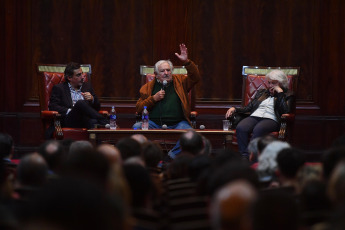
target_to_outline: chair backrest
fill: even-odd
[[[242,71],[243,80],[242,97],[242,105],[245,106],[254,98],[257,91],[264,88],[268,88],[268,83],[265,77],[266,74],[275,69],[281,70],[287,75],[288,79],[288,89],[293,92],[297,92],[297,84],[298,78],[300,71],[300,67],[273,67],[251,66],[243,66]]]
[[[37,64],[37,73],[39,78],[38,83],[39,81],[39,94],[40,106],[41,110],[48,110],[49,101],[52,89],[54,85],[61,83],[65,81],[64,72],[66,65],[64,64]],[[91,75],[91,65],[89,64],[82,64],[81,66],[83,73],[85,77],[85,82],[90,81]]]
[[[154,68],[154,66],[151,66],[141,65],[140,68],[141,81],[141,85],[143,85],[155,79]],[[187,71],[185,67],[186,66],[174,66],[173,73],[171,74],[178,75],[183,75],[187,76]],[[193,97],[192,90],[190,90],[190,92],[188,94],[188,98],[191,104],[191,108],[194,108],[194,101],[192,97]]]

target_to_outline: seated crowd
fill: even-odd
[[[0,229],[174,229],[236,229],[240,230],[277,229],[284,230],[303,229],[345,229],[345,187],[342,180],[345,175],[345,144],[344,137],[338,138],[330,148],[325,151],[320,162],[314,163],[306,162],[306,157],[302,151],[271,136],[266,136],[254,139],[248,145],[249,161],[244,159],[240,153],[232,149],[212,150],[209,140],[190,129],[179,138],[181,153],[169,163],[162,160],[166,154],[157,143],[151,141],[142,135],[130,136],[119,141],[115,145],[104,143],[98,146],[92,146],[88,141],[48,140],[39,147],[37,152],[24,155],[17,165],[11,161],[13,141],[10,135],[0,132],[0,148],[2,160],[0,164]]]

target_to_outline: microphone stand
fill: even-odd
[[[160,101],[159,105],[160,113],[160,122],[161,126],[163,126],[161,116],[162,118],[162,114],[161,103],[164,103],[162,102],[164,99],[164,98]],[[163,84],[163,86],[162,90],[166,91],[167,84],[168,84],[166,80],[164,80],[162,84]]]
[[[161,126],[163,126],[162,121],[162,111],[161,104],[163,103],[162,101],[166,98],[164,98],[159,102],[160,118],[160,122]],[[167,84],[168,84],[166,80],[165,81],[164,79],[163,84],[162,90],[166,91]],[[168,149],[166,141],[164,140],[165,151],[167,151],[168,153]]]

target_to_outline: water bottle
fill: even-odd
[[[111,129],[115,130],[117,126],[116,125],[116,117],[117,119],[116,114],[115,106],[112,106],[112,108],[110,112],[110,117],[109,122],[110,120],[109,126],[110,124],[110,129]]]
[[[149,113],[147,109],[147,106],[144,106],[144,109],[142,113],[142,130],[148,130],[149,124]]]

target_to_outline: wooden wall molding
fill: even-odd
[[[345,22],[344,18],[345,0],[326,1],[312,0],[291,1],[239,0],[141,0],[110,0],[104,1],[82,0],[65,1],[55,0],[36,0],[18,1],[6,0],[0,2],[0,95],[1,131],[13,133],[19,146],[25,147],[40,141],[31,139],[32,129],[27,130],[22,127],[36,127],[40,125],[38,100],[38,79],[36,73],[36,63],[62,64],[71,61],[92,64],[92,83],[105,109],[115,104],[130,124],[141,83],[139,65],[152,65],[160,59],[169,59],[176,65],[181,65],[173,53],[178,52],[178,45],[183,42],[187,45],[190,57],[199,67],[202,80],[195,88],[196,100],[195,106],[202,119],[212,125],[217,125],[217,121],[230,105],[240,105],[242,93],[242,66],[247,65],[270,66],[301,66],[301,72],[298,83],[296,128],[303,134],[296,143],[305,148],[324,148],[338,135],[343,131],[343,114],[345,114],[345,98],[343,70],[343,55],[345,51]],[[25,113],[37,115],[31,117]],[[319,132],[320,128],[326,132]]]

